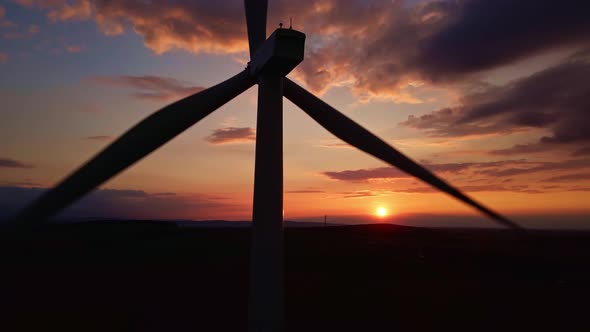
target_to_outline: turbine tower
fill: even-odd
[[[521,229],[518,225],[472,199],[436,176],[326,103],[316,97],[285,76],[303,60],[305,35],[297,30],[278,28],[266,39],[267,0],[245,0],[245,8],[249,46],[251,60],[245,70],[219,84],[171,104],[154,113],[129,130],[77,170],[22,211],[15,220],[22,226],[33,227],[42,223],[98,186],[152,152],[229,101],[254,85],[258,84],[258,98],[257,125],[250,275],[250,299],[249,318],[251,331],[282,331],[284,311],[283,254],[283,190],[282,97],[286,97],[332,134],[349,144],[417,178],[473,207],[502,225],[515,229]]]

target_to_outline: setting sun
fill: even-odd
[[[378,207],[376,211],[376,215],[379,217],[384,217],[388,215],[388,213],[387,209],[383,207]]]

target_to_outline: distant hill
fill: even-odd
[[[251,226],[251,221],[245,221],[210,220],[145,220],[91,219],[83,220],[64,220],[56,222],[51,225],[77,225],[98,226],[107,227],[111,226],[126,227],[132,227],[167,228],[175,227],[186,228],[246,228]],[[288,220],[284,222],[284,227],[324,227],[324,224],[320,222],[298,221],[290,221]],[[331,223],[327,223],[326,226],[340,226],[339,224]]]

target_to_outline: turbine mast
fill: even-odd
[[[283,229],[283,132],[282,75],[269,72],[258,76],[259,82],[255,168],[251,260],[250,287],[250,331],[283,331],[284,299]]]

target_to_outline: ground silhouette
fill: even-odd
[[[286,321],[287,331],[425,331],[447,329],[471,331],[586,330],[590,327],[585,314],[590,291],[590,267],[587,263],[590,256],[590,233],[579,232],[533,231],[527,238],[507,230],[431,229],[386,225],[367,225],[318,228],[287,228],[285,232]],[[170,223],[152,222],[94,222],[48,226],[31,234],[9,228],[0,230],[1,269],[0,280],[0,328],[6,331],[53,330],[66,331],[143,331],[246,330],[247,322],[250,228],[179,228]]]

